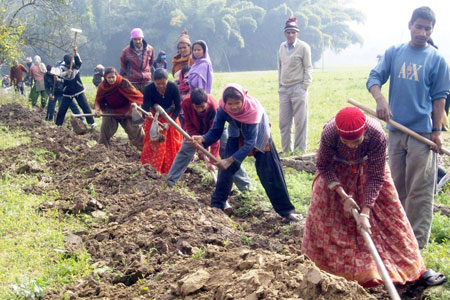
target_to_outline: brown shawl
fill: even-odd
[[[172,62],[172,75],[173,75],[180,70],[186,65],[192,66],[194,62],[192,58],[192,55],[190,55],[186,57],[181,57],[181,55],[179,53],[173,57]]]

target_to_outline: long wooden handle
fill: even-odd
[[[403,125],[392,120],[387,121],[381,120],[401,131],[428,145],[431,146],[437,146],[434,142],[430,140],[411,130]],[[353,99],[349,98],[347,102],[357,107],[371,115],[376,118],[378,118],[376,112],[372,109],[360,103]],[[450,151],[447,149],[441,147],[442,152],[447,155],[450,155]]]
[[[134,103],[132,105],[139,111],[145,114],[147,117],[148,118],[154,121],[156,120],[154,118],[152,114],[146,111],[141,107]],[[162,128],[163,124],[161,123],[157,120],[156,121],[157,121],[159,126]]]
[[[162,107],[157,104],[153,105],[160,113],[171,125],[175,127],[175,129],[181,133],[186,139],[190,140],[192,139],[190,135],[181,128],[165,111]],[[216,163],[220,161],[218,159],[211,153],[205,149],[205,148],[198,144],[196,147],[204,154],[209,158],[216,162]]]
[[[72,59],[70,63],[69,69],[72,70],[74,57],[75,57],[75,50],[73,50]],[[75,32],[74,37],[73,44],[74,49],[76,45],[77,36],[78,32]]]
[[[71,116],[79,118],[80,117],[88,117],[93,116],[91,117],[96,117],[96,114],[94,113],[86,113],[82,114],[74,114]],[[103,113],[99,115],[99,117],[101,116],[118,117],[129,117],[122,114],[104,113]]]
[[[369,233],[365,229],[361,228],[360,232],[364,239],[367,247],[368,247],[377,266],[379,272],[383,280],[385,286],[389,293],[392,300],[401,300],[397,291],[381,258],[373,242]],[[356,209],[352,209],[352,213],[356,223],[360,215]]]

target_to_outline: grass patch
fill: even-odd
[[[36,176],[9,174],[6,171],[0,179],[0,299],[38,299],[50,288],[68,283],[79,276],[88,274],[90,270],[90,258],[86,251],[71,255],[59,250],[64,249],[64,233],[68,230],[76,231],[84,228],[73,218],[65,218],[61,219],[56,210],[52,210],[43,212],[36,209],[43,201],[52,201],[59,192],[53,191],[39,196],[27,194],[21,188],[36,184],[37,180]],[[0,126],[0,144],[2,149],[9,149],[31,141],[21,131],[10,131],[6,126]],[[55,154],[42,148],[31,148],[27,151],[35,161],[42,162],[55,158]]]
[[[450,241],[450,219],[446,216],[440,214],[440,212],[438,212],[434,214],[432,225],[431,240],[435,241],[437,243],[443,243],[447,240],[448,241]]]
[[[8,127],[0,125],[0,149],[4,150],[20,146],[20,145],[30,143],[31,139],[24,134],[23,132],[19,131],[11,131]]]
[[[42,163],[46,163],[48,160],[52,160],[56,159],[56,154],[46,149],[40,148],[30,148],[29,151],[30,155],[38,162]]]
[[[450,240],[445,240],[440,243],[432,242],[422,251],[422,255],[425,261],[427,268],[432,269],[438,272],[442,273],[448,277],[450,273]],[[450,299],[450,283],[448,280],[444,285],[428,289],[425,293],[427,298],[424,299],[435,300]]]
[[[82,252],[74,256],[70,256],[54,249],[64,249],[64,231],[70,228],[74,230],[81,229],[75,220],[67,219],[63,222],[59,221],[57,211],[37,212],[36,208],[40,203],[50,200],[45,196],[27,195],[21,191],[20,184],[14,180],[4,178],[0,180],[0,293],[0,299],[22,299],[32,295],[39,296],[41,292],[55,286],[68,283],[81,274],[86,274],[90,272],[89,264],[90,258],[86,252]]]
[[[238,199],[239,205],[238,207],[234,209],[234,214],[237,216],[242,218],[250,216],[255,208],[256,208],[255,203],[255,197],[251,192],[247,191],[245,192],[240,194],[239,198]]]
[[[446,184],[444,187],[443,192],[439,194],[435,195],[435,201],[442,204],[449,205],[450,205],[450,185]]]

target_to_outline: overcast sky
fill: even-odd
[[[377,54],[383,54],[388,47],[395,44],[406,42],[410,41],[410,33],[408,29],[408,23],[415,8],[422,6],[428,6],[436,13],[436,23],[432,36],[433,40],[447,60],[450,61],[450,1],[446,0],[430,0],[426,1],[420,0],[349,0],[351,6],[361,10],[366,15],[366,22],[362,25],[353,24],[353,28],[364,37],[364,43],[362,47],[358,45],[352,46],[338,54],[335,54],[329,51],[325,52],[324,61],[325,67],[332,65],[362,64],[367,65],[372,65],[376,63],[376,58]],[[323,65],[321,60],[315,66],[319,68]]]

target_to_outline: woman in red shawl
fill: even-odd
[[[365,287],[375,286],[383,283],[382,278],[370,253],[358,231],[360,227],[372,234],[373,241],[385,265],[394,284],[402,284],[420,279],[428,285],[435,285],[439,283],[439,276],[432,278],[435,273],[431,270],[427,271],[420,253],[416,239],[397,194],[386,160],[386,136],[379,122],[374,119],[366,117],[362,111],[355,107],[346,107],[325,125],[322,134],[319,148],[316,155],[317,172],[313,183],[311,201],[307,217],[301,251],[314,261],[318,267],[328,272],[353,280]],[[360,216],[356,223],[351,213],[353,208],[361,209]]]
[[[144,137],[144,133],[141,126],[134,124],[131,120],[131,103],[135,103],[139,105],[143,104],[143,95],[126,79],[119,75],[114,67],[108,67],[104,72],[104,79],[98,87],[94,106],[96,115],[98,116],[102,113],[115,114],[119,116],[103,116],[101,125],[99,143],[110,146],[110,140],[117,130],[119,124],[123,127],[129,138],[131,143],[140,150],[142,149]]]
[[[182,140],[182,136],[173,126],[169,126],[168,120],[159,115],[158,120],[162,125],[162,131],[159,133],[165,137],[156,141],[151,139],[150,134],[150,130],[153,123],[153,119],[147,118],[145,122],[145,138],[140,160],[142,164],[149,164],[160,173],[167,174],[171,167],[177,153],[181,146]],[[145,88],[142,108],[147,111],[155,112],[154,105],[157,104],[161,106],[174,121],[180,125],[178,119],[181,109],[181,103],[180,93],[178,87],[175,83],[168,81],[168,72],[164,69],[157,69],[153,77],[154,81]]]

